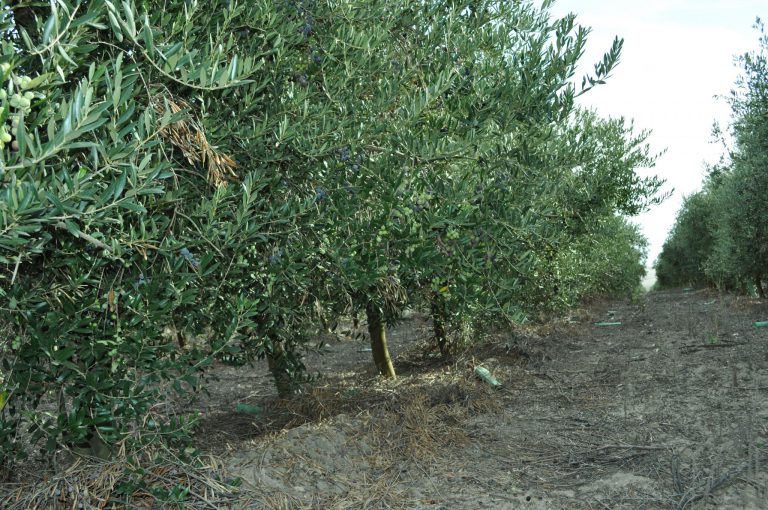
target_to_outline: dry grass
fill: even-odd
[[[135,465],[135,459],[121,458],[109,461],[76,456],[71,458],[72,462],[64,471],[33,481],[28,477],[21,483],[5,485],[0,496],[0,507],[6,510],[63,509],[173,508],[206,509],[224,508],[242,499],[242,492],[232,484],[221,480],[222,467],[220,461],[211,456],[198,457],[193,464],[184,463],[165,452],[163,460],[158,460],[160,452],[155,452],[155,460],[145,459],[141,466]],[[160,496],[176,492],[176,503]]]
[[[413,503],[402,484],[403,466],[413,466],[418,471],[426,471],[424,466],[450,452],[467,445],[469,440],[465,426],[466,418],[474,413],[496,409],[496,400],[491,390],[472,380],[429,380],[413,377],[394,382],[380,382],[377,392],[371,391],[365,399],[359,394],[351,402],[339,398],[323,400],[323,406],[318,409],[312,404],[318,396],[316,392],[298,399],[289,406],[295,421],[301,415],[305,425],[319,422],[307,419],[310,415],[337,416],[353,414],[354,434],[347,440],[357,444],[371,445],[371,454],[365,458],[371,469],[335,472],[322,465],[313,465],[309,459],[295,459],[305,468],[311,465],[317,477],[331,484],[347,488],[342,494],[332,494],[323,499],[299,500],[284,494],[273,494],[267,508],[284,508],[294,510],[308,510],[314,508],[324,508],[336,510],[369,509],[400,509],[411,508]],[[286,464],[288,472],[296,466]],[[313,409],[315,413],[301,414]],[[371,470],[379,475],[370,476]]]
[[[331,510],[403,509],[408,508],[408,499],[403,490],[398,487],[398,476],[390,470],[387,475],[373,480],[363,479],[356,489],[345,495],[332,498],[324,503],[324,508]],[[311,507],[304,507],[299,510],[309,510]]]
[[[500,412],[505,404],[499,393],[473,375],[473,366],[492,355],[506,363],[528,363],[527,354],[518,346],[510,349],[506,343],[492,342],[449,362],[435,358],[421,349],[399,358],[399,379],[387,380],[362,374],[351,377],[329,377],[292,399],[264,398],[248,402],[267,410],[260,415],[218,411],[203,420],[196,436],[200,447],[209,453],[192,465],[187,465],[165,451],[160,457],[143,452],[141,484],[128,485],[136,467],[125,457],[108,462],[79,458],[66,470],[46,478],[16,485],[6,485],[0,497],[0,508],[17,510],[39,508],[94,508],[233,508],[303,510],[312,508],[347,509],[381,509],[410,508],[412,502],[402,485],[403,465],[425,474],[433,461],[456,452],[471,443],[466,424],[471,416]],[[349,440],[371,446],[366,460],[372,471],[330,472],[326,466],[311,465],[321,478],[349,489],[324,496],[321,501],[269,488],[239,487],[221,481],[228,476],[223,460],[231,448],[258,450],[258,444],[281,440],[282,432],[304,426],[313,427],[340,426],[334,422],[343,414],[356,425],[347,432]],[[305,468],[313,462],[299,455],[282,459],[286,469]],[[174,491],[185,493],[178,503],[161,502],[158,493],[170,494]],[[126,487],[127,495],[116,492],[120,486]]]

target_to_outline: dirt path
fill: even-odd
[[[401,355],[398,382],[374,382],[363,343],[351,342],[331,345],[335,353],[308,362],[327,371],[337,371],[291,410],[300,426],[271,434],[278,424],[265,418],[239,417],[238,427],[227,432],[225,418],[214,412],[220,444],[228,444],[229,451],[220,450],[231,474],[242,477],[255,495],[245,508],[558,509],[756,509],[768,507],[768,329],[755,329],[753,321],[768,319],[768,305],[755,301],[711,292],[652,292],[641,302],[594,306],[577,318],[533,332],[501,335],[496,341],[452,365],[443,367],[426,357]],[[503,390],[493,390],[472,377],[471,367],[480,363],[504,383]],[[392,340],[396,351],[411,349],[423,333],[411,325],[407,334]],[[270,405],[263,393],[248,400]],[[621,325],[596,326],[602,321]]]

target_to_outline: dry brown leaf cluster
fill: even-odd
[[[191,114],[160,129],[160,135],[174,146],[179,149],[190,164],[206,168],[207,172],[207,179],[210,184],[217,187],[237,179],[237,175],[234,170],[236,163],[231,157],[218,151],[215,147],[210,144],[201,123]],[[152,100],[152,105],[157,115],[161,118],[167,114],[174,115],[185,110],[191,112],[190,104],[167,93],[163,97],[155,96]]]

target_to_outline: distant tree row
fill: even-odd
[[[306,378],[302,356],[319,323],[359,314],[366,317],[376,370],[384,376],[396,376],[387,346],[386,325],[397,321],[406,307],[424,310],[433,317],[435,350],[447,355],[484,327],[538,317],[598,294],[632,292],[643,273],[644,240],[625,219],[658,201],[659,179],[639,179],[634,169],[654,165],[644,132],[638,134],[622,119],[605,119],[576,107],[575,97],[604,82],[620,58],[619,39],[580,85],[572,80],[588,34],[571,16],[556,20],[530,2],[365,0],[155,1],[57,0],[44,4],[13,3],[0,11],[2,90],[0,100],[0,355],[0,458],[15,459],[31,444],[52,450],[65,444],[108,456],[116,445],[183,438],[191,422],[158,411],[170,392],[184,392],[204,384],[200,377],[214,361],[267,359],[280,395],[290,396]]]
[[[759,50],[741,56],[739,61],[743,71],[729,99],[732,110],[731,133],[734,145],[720,163],[711,167],[702,190],[686,198],[671,232],[655,265],[659,284],[663,287],[691,285],[711,285],[744,292],[753,292],[765,298],[765,281],[768,275],[768,40],[762,23],[758,21],[757,26],[761,33]]]

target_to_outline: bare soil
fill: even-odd
[[[329,338],[326,347],[307,356],[308,369],[323,376],[298,397],[282,401],[276,396],[265,364],[241,368],[217,365],[209,394],[188,405],[203,415],[196,437],[197,445],[209,455],[208,479],[243,480],[240,489],[229,491],[222,486],[218,504],[199,484],[195,502],[177,508],[297,509],[768,509],[768,328],[756,328],[753,322],[768,320],[768,302],[707,291],[681,290],[649,293],[636,302],[595,303],[548,325],[498,331],[462,356],[446,361],[427,349],[428,323],[416,316],[389,332],[398,380],[382,380],[374,374],[370,352],[364,340]],[[477,378],[473,369],[485,366],[503,385],[497,389]],[[187,480],[196,476],[178,468]]]

